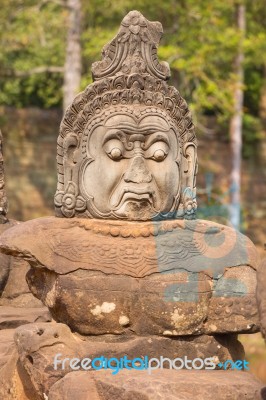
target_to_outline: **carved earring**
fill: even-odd
[[[192,217],[192,219],[195,215],[197,208],[197,203],[196,199],[195,192],[191,187],[186,187],[184,190],[183,195],[184,213],[185,216]]]
[[[86,210],[86,202],[83,198],[82,196],[78,195],[78,190],[77,186],[74,182],[70,181],[69,182],[65,191],[57,191],[54,200],[56,206],[61,208],[61,211],[64,216],[69,218],[74,217],[75,213],[75,210],[81,212]]]

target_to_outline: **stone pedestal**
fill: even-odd
[[[236,333],[249,333],[258,331],[258,315],[255,295],[257,258],[256,249],[249,239],[229,227],[203,220],[151,222],[142,223],[88,220],[75,218],[70,220],[51,217],[32,220],[6,232],[0,239],[1,249],[9,254],[27,259],[31,267],[27,279],[31,291],[48,307],[56,321],[68,324],[72,330],[84,335],[113,334],[125,334],[132,331],[139,335],[154,335],[175,337],[185,335]]]
[[[214,398],[218,400],[261,400],[266,399],[266,388],[253,376],[247,372],[221,371],[185,371],[162,370],[156,371],[150,375],[142,371],[122,371],[117,375],[112,375],[109,371],[87,372],[73,372],[68,374],[51,388],[49,395],[49,400],[70,400],[77,398],[80,400],[115,400],[119,399],[128,400],[204,400],[213,400]]]

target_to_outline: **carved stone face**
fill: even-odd
[[[171,72],[167,62],[160,63],[157,56],[157,50],[162,32],[161,23],[148,21],[137,11],[132,11],[123,20],[117,36],[104,47],[102,60],[94,63],[92,67],[94,82],[76,97],[63,118],[57,143],[57,169],[58,175],[57,188],[54,200],[56,217],[74,217],[104,219],[146,220],[159,219],[193,219],[197,208],[196,197],[197,148],[194,124],[186,102],[175,88],[166,84]]]
[[[117,217],[133,220],[148,220],[159,214],[171,211],[179,196],[180,178],[180,150],[176,133],[167,120],[152,112],[139,118],[129,113],[118,114],[108,117],[102,125],[97,127],[88,135],[87,148],[87,154],[88,160],[83,164],[80,175],[81,191],[84,198],[92,200],[93,206],[102,217],[112,214]]]

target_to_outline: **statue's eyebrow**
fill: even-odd
[[[103,141],[103,145],[107,142],[112,139],[117,139],[123,142],[122,138],[126,137],[122,130],[116,129],[111,129],[113,130],[109,130],[105,136]]]
[[[167,144],[170,148],[169,140],[167,136],[164,133],[158,132],[149,136],[146,142],[145,143],[145,149],[149,148],[153,143],[158,142],[163,142]]]
[[[151,135],[155,133],[156,133],[157,129],[154,127],[147,126],[139,128],[132,124],[121,124],[119,128],[117,128],[109,129],[106,134],[103,140],[103,145],[108,141],[112,139],[116,139],[119,140],[124,143],[128,138],[129,136],[129,142],[130,140],[130,136],[133,135]]]

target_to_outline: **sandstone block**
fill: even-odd
[[[84,335],[107,334],[124,334],[130,329],[140,334],[168,335],[172,336],[234,332],[258,332],[258,315],[255,295],[257,258],[256,251],[252,243],[244,236],[228,227],[206,221],[173,221],[138,223],[129,222],[55,218],[49,217],[30,221],[9,230],[0,239],[1,249],[7,253],[26,258],[32,267],[27,276],[27,280],[31,290],[50,310],[55,320],[66,323],[74,330]]]

